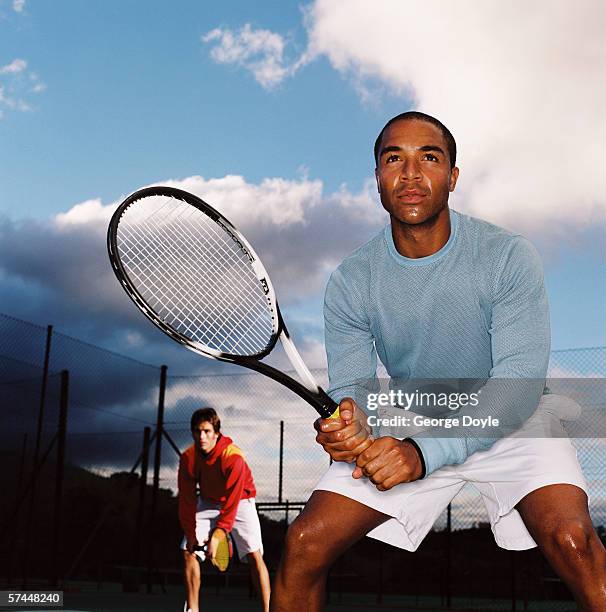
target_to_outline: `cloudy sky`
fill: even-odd
[[[171,184],[195,192],[226,214],[249,238],[270,271],[293,335],[313,367],[323,365],[321,302],[327,276],[344,256],[373,236],[387,222],[374,191],[371,144],[388,117],[416,108],[440,117],[450,128],[459,143],[461,178],[451,201],[453,208],[521,232],[533,240],[543,256],[552,312],[553,349],[606,345],[605,288],[606,173],[604,167],[606,88],[606,45],[603,41],[606,7],[600,0],[459,1],[455,10],[444,10],[444,2],[397,0],[372,3],[361,0],[318,0],[308,3],[109,1],[104,2],[0,0],[0,312],[41,324],[53,323],[59,330],[154,364],[181,359],[168,341],[139,315],[114,280],[105,251],[105,230],[112,211],[125,195],[147,184]],[[181,369],[194,368],[193,361],[182,361]]]

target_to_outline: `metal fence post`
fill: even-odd
[[[41,444],[48,378],[52,335],[53,329],[53,325],[48,325],[47,330],[44,355],[43,370],[40,399],[37,422],[36,438],[32,466],[32,470],[36,470],[38,464]],[[29,568],[31,537],[32,530],[26,529],[25,537],[24,552],[23,582],[24,588],[27,587]],[[27,526],[34,524],[33,516],[35,505],[36,488],[37,474],[34,473],[31,488],[28,512]]]
[[[61,373],[60,408],[57,443],[57,457],[54,504],[53,539],[51,559],[52,567],[52,575],[51,586],[57,587],[59,583],[59,579],[61,575],[59,558],[60,554],[61,529],[62,521],[62,502],[65,456],[67,421],[69,379],[69,372],[64,369]]]
[[[37,462],[40,450],[43,421],[49,370],[51,344],[53,328],[53,325],[48,325],[45,347],[43,371],[40,402],[38,415],[36,443],[34,454],[35,465]]]
[[[148,538],[149,543],[148,560],[148,571],[147,592],[150,593],[152,589],[152,573],[154,562],[154,536],[153,531],[155,527],[155,519],[159,485],[161,461],[161,448],[164,413],[164,405],[167,376],[167,366],[162,364],[160,375],[159,399],[158,404],[156,430],[156,439],[153,483],[151,509],[148,529],[152,531]]]
[[[283,469],[284,447],[284,422],[282,419],[280,422],[280,432],[279,455],[279,471],[278,494],[278,502],[282,504],[283,486]]]
[[[150,427],[146,426],[144,430],[141,471],[139,493],[138,509],[137,514],[135,544],[134,548],[135,552],[134,557],[134,561],[135,565],[139,562],[141,542],[144,522],[144,515],[145,499],[147,484],[147,476],[149,460],[149,455],[151,432]]]

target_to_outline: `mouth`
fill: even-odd
[[[425,198],[427,194],[418,190],[406,190],[396,194],[397,199],[405,203],[412,204],[417,204],[421,202]]]

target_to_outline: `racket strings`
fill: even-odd
[[[130,261],[131,271],[137,271],[136,277],[141,283],[140,292],[145,299],[153,304],[161,318],[171,325],[181,328],[177,331],[192,332],[194,323],[202,324],[203,322],[197,318],[191,304],[187,304],[187,298],[176,293],[169,284],[163,286],[156,283],[151,284],[145,280],[157,272],[151,264],[144,268],[145,262],[134,259]],[[181,268],[182,262],[171,257],[169,252],[163,252],[176,268]],[[155,253],[149,248],[143,247],[142,254],[150,257],[149,261],[153,261]],[[186,312],[191,315],[191,324],[187,324]],[[130,249],[129,254],[136,253],[136,249]],[[180,270],[187,274],[187,269]],[[123,228],[127,234],[127,229]],[[141,246],[137,242],[137,247]]]
[[[181,325],[183,330],[192,334],[196,331],[194,326],[205,326],[206,321],[198,316],[193,303],[189,300],[185,294],[179,294],[175,292],[173,287],[168,286],[164,289],[169,293],[163,293],[161,288],[158,296],[159,314],[166,316],[168,322],[174,325]],[[170,250],[161,247],[162,253],[173,267],[174,272],[180,273],[186,277],[188,282],[192,284],[196,282],[196,277],[185,264],[184,260],[174,257]],[[182,308],[175,308],[174,314],[166,304],[176,305]],[[191,314],[191,321],[188,323],[185,313]],[[177,238],[174,236],[167,236],[169,240]],[[203,281],[204,277],[198,280],[198,282]]]
[[[230,561],[230,544],[228,539],[224,536],[218,538],[219,539],[215,555],[214,562],[217,567],[223,572],[228,566]]]
[[[212,329],[216,326],[212,322],[216,317],[205,320],[198,317],[195,310],[196,304],[184,297],[180,296],[170,291],[158,294],[158,304],[156,309],[162,318],[181,333],[198,341],[202,341],[209,345],[213,344],[211,339],[200,338],[197,333],[199,328],[207,328],[216,337],[221,333],[222,329]],[[250,343],[237,342],[232,345],[226,344],[225,349],[235,352],[234,348],[242,348],[240,352],[245,353],[255,352],[255,347]],[[243,332],[242,326],[237,323],[231,323],[234,332]],[[180,270],[188,275],[187,268]],[[175,266],[179,267],[179,262],[175,260]],[[165,306],[166,302],[170,302],[170,306]]]
[[[258,278],[254,277],[254,284],[249,276],[236,275],[233,279],[235,285],[244,295],[244,304],[258,298],[259,284]],[[233,314],[238,314],[242,315],[246,314],[239,303],[231,312],[223,305],[223,309],[219,303],[219,313],[229,318],[232,325],[242,333],[246,331],[243,319],[238,320],[231,316]],[[250,261],[247,255],[240,249],[231,248],[231,251],[227,251],[223,248],[218,249],[226,260],[232,257],[236,257],[240,266],[250,267]],[[260,341],[263,337],[263,329],[258,323],[256,318],[249,322],[253,326],[249,331],[251,334],[256,335],[256,339]],[[224,230],[219,230],[219,226],[211,225],[201,226],[200,230],[204,233],[209,229],[214,235],[214,240],[223,238],[219,232],[224,232]],[[267,312],[267,300],[263,298],[262,303],[263,310]],[[189,233],[191,240],[196,239],[186,227],[186,233]],[[211,342],[217,338],[218,331],[210,338]],[[214,258],[214,265],[220,265],[220,261]],[[209,242],[212,236],[207,236]],[[235,244],[232,239],[231,246]]]
[[[242,333],[242,340],[246,339],[245,333],[247,329],[244,324],[243,318],[247,315],[240,301],[233,305],[231,311],[224,307],[228,301],[223,302],[219,302],[218,307],[207,320],[202,322],[202,325],[206,325],[212,331],[211,327],[216,327],[213,323],[217,318],[222,316],[227,318],[226,324],[230,326],[237,332]],[[222,259],[210,256],[210,263],[216,268],[221,269],[222,262],[226,261],[231,257],[239,257],[239,263],[249,266],[248,257],[234,250],[228,252],[223,248],[219,248]],[[237,352],[250,353],[254,346],[247,342],[237,342],[232,346],[228,347],[232,353]],[[241,281],[250,279],[240,276],[236,276],[234,280],[236,288],[243,292],[247,288],[250,295],[250,290],[259,289],[249,282],[246,288],[243,286]],[[185,224],[183,233],[190,236],[189,238],[193,243],[200,238],[191,233],[189,224]],[[263,338],[257,333],[260,329],[258,324],[254,320],[252,321],[253,327],[249,332],[256,336],[257,341]],[[218,338],[222,330],[218,328],[214,332],[207,340],[207,344],[212,344],[212,342]],[[198,267],[197,272],[206,279],[208,279],[208,269],[199,269]],[[172,236],[175,240],[179,240],[179,236],[172,231],[170,227],[166,229],[172,233]],[[201,225],[200,230],[205,236],[207,227]],[[263,308],[267,310],[267,302],[263,301]],[[221,235],[217,234],[214,240],[223,238]],[[210,237],[206,236],[207,242],[211,242]],[[242,349],[240,352],[233,349]],[[254,297],[254,294],[246,297]],[[210,225],[211,230],[214,226]],[[240,316],[239,320],[236,315]],[[188,207],[195,211],[192,207]]]
[[[275,326],[271,306],[251,264],[249,256],[236,237],[200,210],[180,200],[155,197],[142,199],[126,210],[118,227],[117,243],[122,263],[131,281],[162,321],[183,335],[212,349],[231,354],[250,355],[262,352],[272,340]]]
[[[166,306],[161,306],[160,311],[164,310],[167,315],[168,322],[173,325],[179,321],[185,321],[185,309],[191,314],[193,304],[184,296],[180,296],[172,292],[172,296],[165,293],[161,294],[165,299],[160,303],[165,303],[167,298],[172,298],[183,308],[177,309],[176,316],[171,316],[172,314]],[[191,283],[198,283],[209,278],[205,270],[194,270],[199,274],[201,278],[196,279],[195,274],[191,274],[187,266],[183,265],[183,261],[173,257],[170,251],[163,252],[169,259],[172,264],[182,273],[186,275]],[[207,327],[212,331],[213,326],[212,321],[217,320],[217,311],[209,314],[208,320],[202,320],[195,316],[191,325],[181,323],[180,333],[186,332],[190,335],[194,335],[196,327]],[[244,353],[250,353],[253,347],[250,343],[244,343],[240,342],[228,347],[233,353],[235,348],[242,348]],[[179,236],[170,230],[170,227],[156,227],[161,233],[165,230],[171,234],[168,239],[179,241]],[[227,323],[232,325],[235,331],[243,331],[238,321],[227,321]],[[216,329],[215,333],[205,343],[212,344],[212,339],[217,337],[222,329]],[[231,314],[237,314],[239,309],[241,316],[244,314],[238,304]],[[213,262],[217,266],[220,262],[216,260]],[[225,251],[222,252],[227,255]]]

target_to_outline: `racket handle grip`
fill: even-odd
[[[335,410],[328,418],[331,419],[336,419],[340,417],[339,408],[338,404]]]
[[[339,405],[327,394],[320,388],[321,396],[321,405],[316,406],[316,408],[321,417],[325,419],[332,419],[339,418]]]

